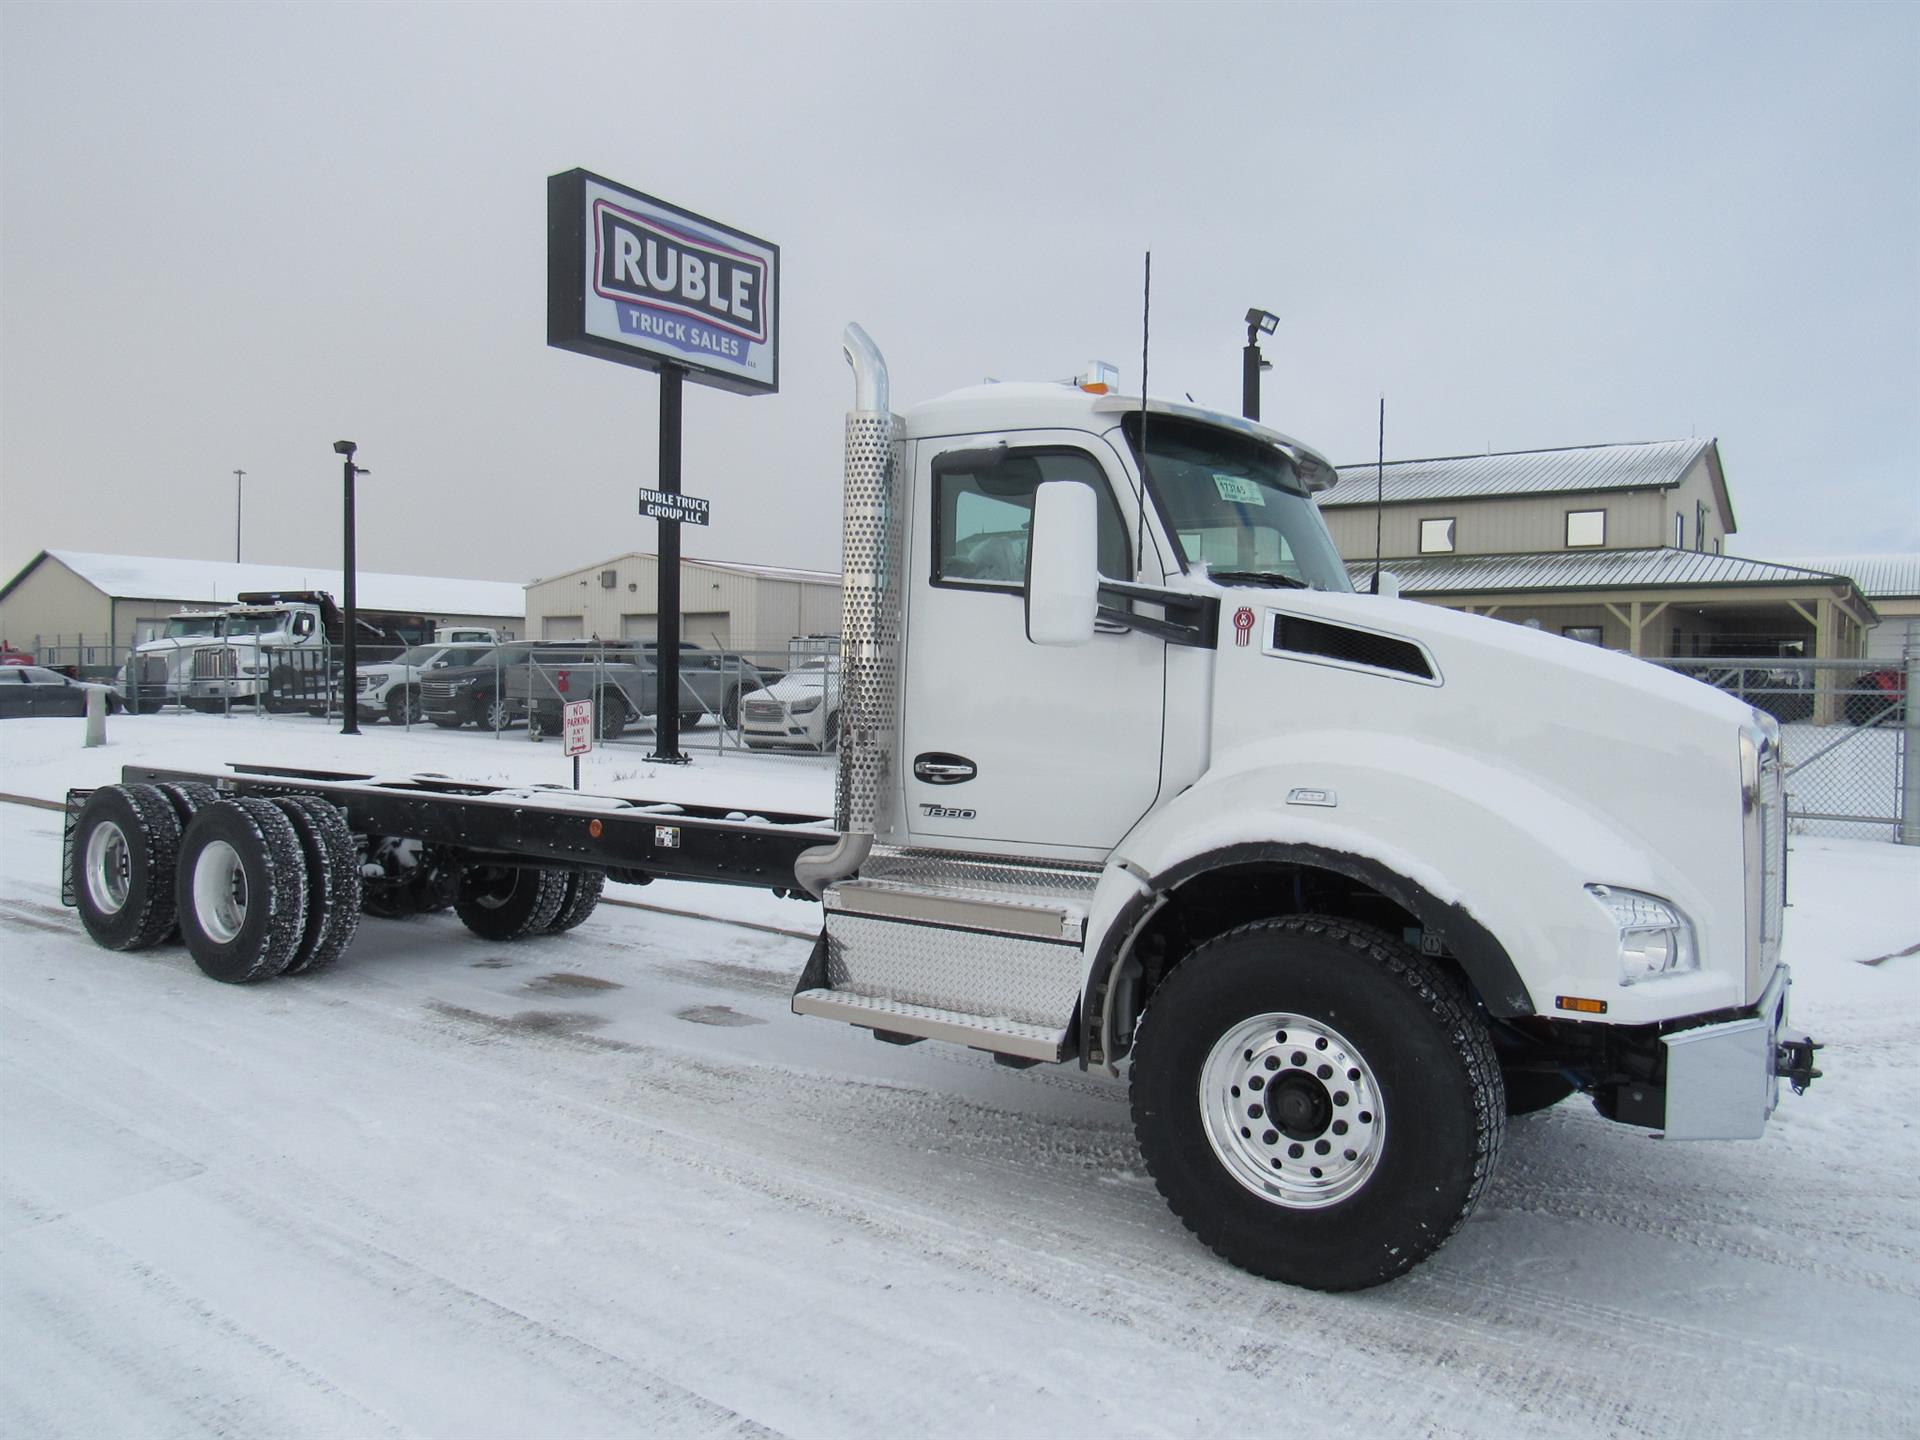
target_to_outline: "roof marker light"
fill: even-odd
[[[1086,393],[1104,395],[1117,390],[1119,379],[1117,367],[1105,361],[1090,361],[1085,375],[1076,378],[1074,383]]]

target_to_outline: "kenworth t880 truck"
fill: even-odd
[[[578,924],[609,877],[757,885],[822,901],[823,927],[793,994],[794,1011],[867,1028],[885,1042],[971,1045],[1015,1066],[1066,1062],[1127,1078],[1139,1147],[1166,1201],[1203,1243],[1248,1271],[1318,1289],[1356,1289],[1401,1275],[1456,1231],[1489,1184],[1509,1116],[1584,1091],[1603,1116],[1680,1139],[1758,1137],[1785,1078],[1804,1089],[1816,1047],[1787,1026],[1788,974],[1779,957],[1786,852],[1779,735],[1770,716],[1641,661],[1488,619],[1353,591],[1311,497],[1334,473],[1308,446],[1244,420],[1115,393],[1104,370],[1075,383],[982,385],[893,415],[882,357],[858,326],[847,329],[857,400],[847,425],[838,793],[833,817],[238,765],[198,775],[128,769],[119,785],[68,796],[67,892],[95,939],[120,949],[158,942],[174,927],[213,978],[246,982],[326,964],[350,941],[360,914],[452,907],[481,936],[515,940]]]

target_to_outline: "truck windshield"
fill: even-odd
[[[1351,582],[1314,503],[1286,455],[1257,438],[1182,417],[1148,415],[1146,470],[1165,525],[1173,534],[1189,567],[1202,567],[1223,583],[1275,585],[1333,591],[1351,591]],[[1140,415],[1127,415],[1122,425],[1138,461]]]
[[[277,632],[288,628],[289,618],[287,612],[269,611],[270,612],[228,613],[226,634],[232,636],[257,635]]]
[[[224,617],[220,615],[173,616],[167,621],[164,636],[169,639],[214,636],[219,635]]]

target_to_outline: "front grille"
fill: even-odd
[[[232,649],[224,647],[204,647],[194,652],[192,674],[195,680],[234,678],[237,673],[237,659]]]
[[[782,718],[782,708],[777,702],[755,701],[748,701],[742,703],[742,713],[745,719],[758,722],[779,722]]]
[[[453,700],[456,688],[453,684],[445,682],[425,681],[421,687],[423,703],[430,706],[436,702],[446,704]]]

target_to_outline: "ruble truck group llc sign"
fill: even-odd
[[[778,390],[779,247],[579,169],[548,177],[549,280],[548,344],[642,368],[682,367],[695,382],[743,393],[772,393]]]

